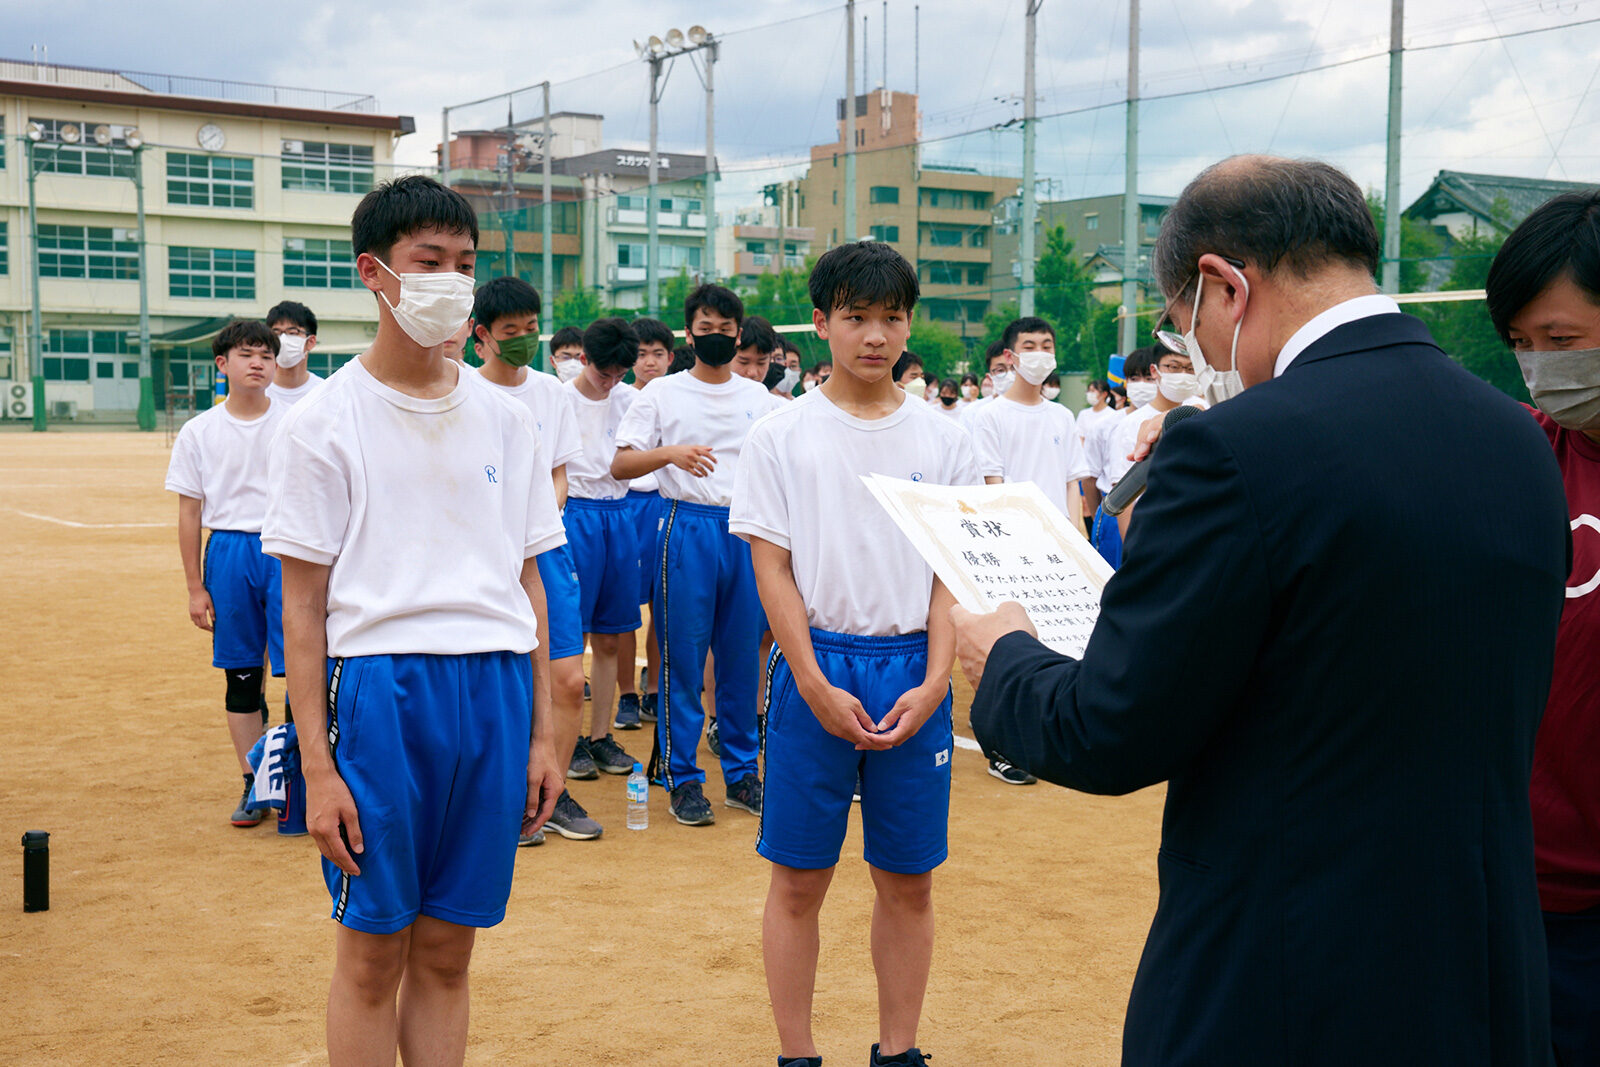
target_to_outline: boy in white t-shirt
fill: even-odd
[[[756,382],[733,374],[729,365],[736,352],[744,305],[732,291],[717,285],[701,285],[686,298],[685,319],[696,362],[688,372],[664,375],[639,392],[615,437],[619,448],[610,470],[618,480],[657,472],[669,508],[662,534],[660,586],[652,609],[661,643],[663,680],[657,727],[658,755],[651,763],[670,793],[673,817],[685,825],[708,825],[716,821],[702,788],[705,776],[694,759],[705,724],[702,697],[707,651],[716,661],[716,704],[727,805],[759,815],[763,798],[758,770],[757,704],[758,646],[764,626],[747,544],[728,531],[728,508],[740,450],[754,421],[784,403]]]
[[[279,339],[279,348],[276,356],[277,370],[267,392],[270,397],[283,402],[285,407],[293,406],[319,384],[324,378],[309,371],[306,360],[317,343],[317,318],[310,308],[299,302],[284,300],[271,308],[265,318],[266,325]]]
[[[467,1036],[468,972],[476,929],[501,922],[509,894],[520,828],[537,830],[554,807],[565,780],[549,693],[543,589],[536,557],[564,540],[546,460],[529,409],[445,355],[442,347],[471,313],[477,223],[468,201],[431,179],[417,174],[381,184],[362,200],[351,221],[358,277],[380,302],[374,343],[286,416],[273,451],[263,546],[283,561],[285,638],[307,795],[308,827],[319,847],[338,925],[326,1031],[331,1063],[392,1063],[401,1049],[407,1062],[463,1062]]]
[[[621,384],[638,357],[638,337],[626,321],[615,317],[596,320],[583,333],[582,372],[563,388],[574,411],[581,451],[569,466],[569,494],[563,518],[577,573],[581,602],[581,626],[592,650],[590,730],[577,739],[574,760],[583,759],[605,774],[629,774],[635,761],[612,736],[612,699],[616,684],[618,634],[634,632],[641,622],[638,599],[638,536],[627,498],[628,484],[611,476],[618,428],[638,393]]]
[[[925,1064],[916,1036],[933,947],[932,870],[945,860],[953,737],[949,680],[954,651],[950,596],[860,480],[867,473],[944,485],[982,484],[967,433],[897,387],[890,372],[906,342],[918,289],[914,268],[889,244],[864,242],[839,246],[822,255],[809,278],[816,330],[829,344],[836,371],[820,389],[762,420],[750,434],[735,484],[729,528],[750,542],[762,599],[779,645],[768,666],[767,799],[756,850],[773,864],[763,926],[763,953],[781,1048],[779,1064],[820,1065],[810,1026],[818,947],[818,918],[844,839],[858,780],[866,856],[877,893],[870,935],[879,990],[879,1042],[872,1047],[871,1064]]]
[[[182,427],[173,446],[164,488],[179,495],[178,544],[188,589],[190,619],[197,627],[212,633],[213,666],[223,671],[226,686],[224,703],[230,735],[245,782],[243,795],[229,819],[237,827],[259,825],[266,812],[250,798],[254,779],[247,755],[262,731],[264,665],[269,659],[274,675],[284,674],[280,565],[262,551],[260,531],[267,508],[268,465],[273,437],[288,407],[269,397],[279,339],[263,323],[237,320],[224,327],[212,341],[215,363],[230,385],[225,401],[195,416]],[[202,558],[201,528],[210,530]]]
[[[474,298],[472,326],[475,349],[484,362],[477,372],[528,407],[551,471],[557,507],[564,507],[568,493],[568,464],[581,454],[576,424],[567,393],[555,377],[530,368],[538,354],[541,301],[537,290],[520,279],[500,276],[478,288]],[[561,751],[574,751],[581,726],[584,684],[583,654],[584,644],[578,577],[569,543],[539,554],[537,561],[545,591],[552,704],[559,724]],[[568,839],[587,840],[599,837],[602,827],[564,790],[547,825]],[[569,768],[569,777],[595,778],[599,775],[591,760],[586,767]],[[543,829],[522,836],[519,844],[530,847],[544,842]]]

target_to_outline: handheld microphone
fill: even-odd
[[[1153,451],[1132,466],[1124,476],[1105,496],[1103,506],[1108,515],[1117,516],[1127,509],[1145,491],[1151,462],[1153,458]],[[1163,438],[1178,423],[1199,413],[1201,409],[1185,403],[1173,409],[1164,416],[1161,429]]]

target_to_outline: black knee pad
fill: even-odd
[[[226,682],[225,709],[232,714],[260,714],[262,710],[262,687],[264,680],[264,667],[257,666],[252,668],[229,668],[224,670]]]

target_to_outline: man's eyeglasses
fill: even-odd
[[[1181,332],[1163,327],[1176,326],[1172,314],[1172,304],[1169,300],[1151,333],[1156,342],[1171,353],[1182,356],[1189,356],[1187,344]],[[1199,278],[1198,268],[1186,280],[1178,291],[1180,297]],[[1224,261],[1242,271],[1246,265],[1244,261],[1223,254]]]

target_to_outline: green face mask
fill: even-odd
[[[509,365],[520,368],[528,366],[536,357],[539,349],[539,336],[535,333],[528,333],[513,338],[497,340],[498,350],[498,358]]]

